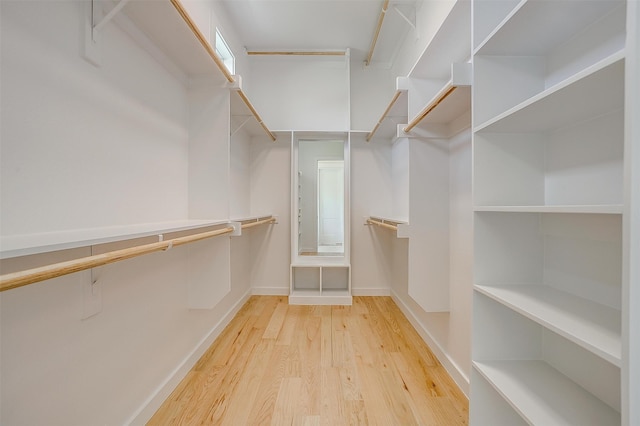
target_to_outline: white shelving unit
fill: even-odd
[[[352,301],[351,290],[351,274],[350,265],[291,265],[291,286],[289,298],[289,304],[334,305],[351,305]]]
[[[473,5],[474,215],[474,275],[473,368],[471,384],[471,424],[476,425],[617,425],[624,421],[625,393],[621,378],[626,374],[623,291],[623,270],[628,267],[624,259],[625,120],[632,119],[625,109],[626,11],[626,1],[556,2],[524,0],[507,2],[477,1]]]

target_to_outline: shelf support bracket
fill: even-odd
[[[92,35],[94,41],[95,41],[100,30],[131,0],[120,0],[100,21],[96,23],[97,19],[98,3],[101,0],[92,0],[92,16],[93,20]]]
[[[404,19],[414,30],[416,30],[415,13],[413,13],[411,18],[405,13],[400,9],[398,5],[394,5],[393,8],[398,15]]]
[[[251,114],[250,116],[246,116],[246,117],[242,123],[239,124],[237,128],[230,133],[230,136],[232,136],[240,130],[247,123],[252,119],[253,119],[253,116]]]

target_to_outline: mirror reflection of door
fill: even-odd
[[[318,254],[339,253],[343,253],[344,229],[344,161],[324,161],[320,160],[318,163],[318,199],[317,203],[318,207]]]
[[[331,139],[326,140],[310,139],[298,140],[298,155],[296,181],[298,194],[297,199],[298,233],[298,254],[302,256],[344,256],[344,231],[345,223],[344,214],[345,210],[344,197],[345,193],[344,184],[344,141]]]

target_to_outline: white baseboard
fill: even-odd
[[[395,302],[432,351],[436,357],[444,367],[464,394],[469,398],[470,386],[469,378],[453,359],[447,353],[441,345],[436,341],[428,330],[421,322],[407,305],[400,298],[394,290],[391,295]]]
[[[250,290],[252,295],[267,295],[288,296],[290,292],[289,288],[277,287],[254,287]],[[392,290],[383,288],[352,288],[352,296],[390,296]]]
[[[266,295],[285,296],[289,296],[289,287],[252,287],[250,291],[252,295]]]
[[[149,397],[125,424],[131,425],[145,425],[175,388],[207,350],[230,322],[249,298],[251,294],[250,288],[226,313],[203,339],[199,342],[191,353],[187,355],[181,363]]]
[[[392,291],[388,288],[352,288],[352,295],[355,296],[390,296]]]

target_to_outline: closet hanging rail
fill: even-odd
[[[173,247],[231,233],[235,230],[230,226],[219,229],[157,242],[109,252],[97,255],[81,258],[8,274],[0,276],[0,292],[46,280],[81,271],[154,252],[167,250]]]
[[[372,131],[367,134],[366,139],[367,142],[370,142],[376,132],[384,119],[385,118],[400,96],[402,92],[401,90],[397,90],[394,95],[392,99],[380,118],[375,126]]]
[[[227,69],[223,62],[209,42],[201,32],[180,1],[181,0],[170,0],[172,4],[181,16],[185,22],[213,60],[229,83],[235,82],[234,78]]]
[[[450,81],[438,94],[433,101],[428,104],[415,118],[413,118],[403,130],[406,133],[410,132],[413,128],[417,125],[432,111],[458,87],[454,86]]]
[[[382,227],[390,230],[397,231],[398,231],[398,226],[393,224],[387,223],[384,221],[372,218],[370,218],[365,222],[369,225],[374,225]]]
[[[254,221],[243,222],[241,226],[241,229],[246,229],[250,228],[264,224],[267,224],[276,223],[276,218],[271,216],[269,217],[263,218],[259,218]]]
[[[172,4],[212,59],[229,83],[235,83],[235,78],[228,70],[215,50],[199,29],[182,4],[180,0],[170,0]],[[262,119],[241,89],[238,92],[241,98],[247,106],[258,122],[272,140],[275,141],[276,139],[275,135],[267,128]]]
[[[246,53],[247,55],[262,56],[272,55],[299,56],[345,56],[347,52],[343,51],[247,51]]]
[[[389,4],[389,0],[385,0],[382,7],[379,17],[377,25],[368,54],[367,58],[365,62],[365,65],[369,66],[374,52],[374,51],[381,29],[386,12]]]

